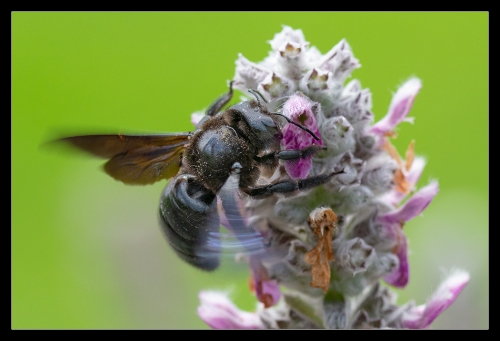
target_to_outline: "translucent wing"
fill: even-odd
[[[233,171],[217,194],[218,199],[220,223],[232,232],[232,234],[219,233],[221,236],[217,236],[222,242],[222,252],[234,253],[239,251],[248,254],[253,254],[260,253],[265,250],[265,243],[262,235],[249,226],[248,212],[246,211],[244,198],[246,195],[238,189],[240,180],[239,169],[233,169]]]
[[[181,165],[182,152],[190,137],[191,133],[176,133],[178,134],[155,135],[89,135],[66,137],[57,141],[69,143],[78,148],[99,157],[109,159],[104,166],[104,171],[115,179],[131,185],[142,185],[151,184],[160,180],[172,178],[178,171]]]

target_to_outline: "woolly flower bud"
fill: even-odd
[[[366,244],[364,240],[360,238],[354,238],[343,243],[341,247],[338,252],[339,265],[344,269],[349,271],[354,275],[360,272],[364,272],[371,264],[375,255],[374,251],[372,247]]]
[[[332,156],[336,156],[349,151],[353,152],[356,144],[354,133],[354,129],[346,118],[342,116],[339,116],[326,119],[319,122],[319,128],[322,139],[328,147],[327,153]]]
[[[380,284],[382,280],[394,287],[403,288],[409,283],[408,240],[403,229],[404,223],[422,214],[438,192],[438,184],[435,180],[415,192],[426,161],[415,154],[415,142],[410,141],[403,160],[390,141],[398,124],[406,120],[422,84],[418,78],[412,77],[396,91],[385,117],[373,125],[371,92],[355,79],[343,84],[360,65],[348,43],[343,39],[325,54],[307,42],[302,31],[285,26],[270,42],[271,52],[260,62],[251,62],[240,54],[237,60],[232,86],[257,100],[238,107],[244,110],[262,110],[262,122],[248,121],[247,125],[276,138],[250,158],[253,166],[240,170],[241,174],[259,169],[255,182],[245,185],[242,181],[251,181],[233,171],[218,193],[225,213],[219,216],[222,224],[239,223],[239,229],[256,241],[258,251],[248,255],[251,289],[259,303],[255,313],[242,312],[223,294],[201,292],[199,316],[212,328],[427,328],[437,316],[453,302],[469,280],[469,275],[462,270],[452,273],[425,305],[415,307],[413,303],[400,306],[396,304],[396,295]],[[231,206],[223,202],[239,189],[246,195],[239,195],[238,212],[231,212]],[[239,118],[232,128],[235,134],[244,127]],[[193,123],[199,126],[204,118],[193,115]],[[274,120],[264,119],[264,112]]]
[[[393,184],[393,180],[394,174],[397,168],[396,162],[385,155],[380,154],[379,156],[375,156],[369,159],[365,167],[365,171],[361,183],[371,188],[376,193],[384,193],[392,189]]]

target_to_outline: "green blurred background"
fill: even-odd
[[[269,51],[268,41],[285,25],[302,29],[307,40],[324,53],[345,37],[363,66],[352,73],[373,94],[373,110],[377,120],[384,116],[396,87],[413,74],[423,80],[423,87],[411,111],[415,124],[401,123],[395,143],[402,155],[411,139],[416,139],[416,152],[429,160],[418,187],[436,178],[440,184],[440,192],[423,216],[406,223],[405,229],[410,241],[411,282],[405,290],[398,290],[399,302],[404,303],[411,299],[422,305],[440,282],[444,270],[454,267],[464,268],[471,273],[471,281],[457,301],[434,322],[433,328],[474,329],[489,327],[488,240],[488,13],[120,13],[15,13],[12,21],[12,329],[100,329],[207,328],[196,314],[199,289],[228,289],[238,306],[247,310],[255,308],[255,299],[247,289],[248,270],[245,265],[235,266],[229,261],[217,272],[208,274],[187,266],[171,251],[159,229],[157,221],[158,200],[165,183],[142,187],[129,187],[113,180],[100,170],[101,161],[39,148],[40,144],[60,132],[73,133],[98,132],[119,133],[191,131],[190,114],[203,109],[227,89],[227,81],[233,77],[238,52],[254,62],[262,60]]]

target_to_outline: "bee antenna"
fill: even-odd
[[[256,97],[256,99],[260,106],[260,102],[259,97],[267,104],[268,103],[267,101],[259,91],[253,89],[249,89],[248,92],[249,92]]]
[[[269,114],[280,116],[286,119],[288,123],[292,124],[306,131],[316,140],[320,140],[320,138],[315,135],[311,130],[304,126],[293,121],[281,113],[275,112]]]

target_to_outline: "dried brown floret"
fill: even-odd
[[[329,261],[334,261],[334,256],[332,246],[333,233],[336,226],[335,224],[338,219],[335,213],[329,208],[317,208],[310,213],[308,221],[309,225],[313,232],[317,235],[318,239],[317,245],[311,250],[304,255],[304,260],[313,267],[311,268],[312,280],[310,284],[311,287],[321,288],[325,294],[329,286],[331,274]]]

